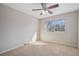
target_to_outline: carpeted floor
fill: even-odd
[[[52,44],[40,42],[35,42],[37,43],[33,43],[27,44],[21,47],[8,52],[1,54],[0,55],[3,56],[79,56],[79,49],[77,48],[67,46],[63,45],[55,44],[52,43]]]

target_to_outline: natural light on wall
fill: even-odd
[[[32,42],[36,42],[37,38],[37,32],[35,32],[32,38]]]
[[[37,41],[37,32],[35,32],[32,38],[32,42],[31,40],[30,44],[35,45],[46,45],[46,43],[39,41]]]

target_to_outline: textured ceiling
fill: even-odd
[[[40,3],[5,3],[3,4],[9,7],[13,8],[19,11],[23,12],[32,16],[40,19],[41,18],[50,17],[51,16],[60,14],[72,11],[79,9],[79,4],[77,3],[59,3],[59,7],[54,9],[50,9],[53,13],[54,14],[50,14],[48,13],[44,15],[40,15],[41,11],[32,11],[32,9],[38,9],[42,8]],[[52,5],[56,3],[47,3],[47,6],[51,6]]]

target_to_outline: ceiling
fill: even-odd
[[[9,7],[13,8],[17,10],[25,13],[30,15],[39,19],[41,18],[50,17],[51,16],[60,14],[72,11],[79,9],[79,4],[77,3],[59,3],[59,7],[58,8],[50,9],[53,13],[54,14],[50,14],[48,13],[44,15],[40,15],[41,11],[32,11],[32,9],[38,9],[42,8],[40,3],[2,3],[5,5]],[[51,6],[52,5],[56,3],[47,3],[47,6]]]

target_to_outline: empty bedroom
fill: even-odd
[[[0,56],[79,56],[79,3],[0,3]]]

